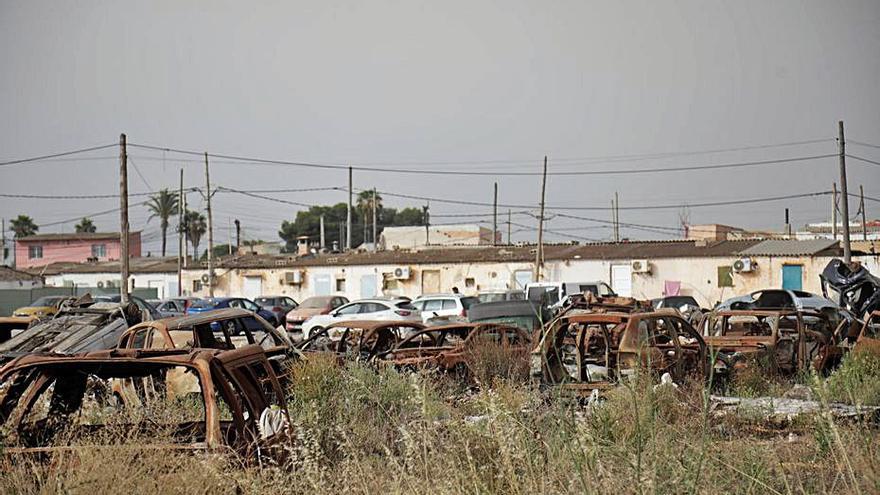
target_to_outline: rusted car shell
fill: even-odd
[[[449,371],[467,365],[468,352],[473,348],[480,336],[488,332],[502,332],[501,345],[510,352],[529,351],[531,339],[527,332],[516,326],[491,323],[460,323],[429,327],[403,340],[393,349],[379,358],[398,367],[433,367],[445,371]],[[430,334],[437,334],[444,337],[448,334],[456,335],[461,342],[441,346],[433,345],[424,346],[420,345],[415,345],[413,341]],[[506,337],[508,333],[513,334],[515,339],[519,344],[509,345],[510,339]]]
[[[670,373],[674,381],[679,381],[689,374],[705,375],[708,370],[707,345],[686,320],[673,311],[634,313],[608,312],[577,313],[560,316],[549,324],[531,354],[531,375],[543,383],[553,385],[562,384],[565,388],[582,392],[607,389],[622,377],[640,367],[659,373]],[[661,343],[650,326],[657,326],[660,321],[672,337]],[[574,362],[566,365],[566,360],[571,360],[573,355]]]
[[[390,350],[411,333],[418,332],[426,327],[423,323],[412,321],[378,320],[353,320],[333,323],[297,345],[297,348],[307,356],[315,353],[335,356],[341,362],[347,359],[354,359],[360,361],[371,361],[377,356]],[[402,333],[400,329],[409,329]]]
[[[717,352],[726,365],[734,369],[741,369],[752,365],[756,360],[763,359],[771,365],[773,371],[785,374],[805,370],[811,367],[818,371],[826,371],[838,364],[844,349],[837,345],[835,336],[841,333],[846,322],[842,322],[836,329],[832,328],[827,316],[819,310],[716,310],[706,315],[700,325],[703,337],[713,352]],[[806,319],[819,322],[811,328],[807,328]],[[755,319],[755,323],[734,322],[734,319],[747,320]],[[787,328],[779,328],[782,321],[787,321]],[[794,328],[789,327],[794,322]]]
[[[187,351],[106,350],[71,356],[60,356],[33,354],[17,358],[0,369],[0,425],[8,432],[19,432],[23,428],[21,415],[13,418],[10,414],[23,400],[26,408],[41,392],[41,385],[7,383],[21,371],[38,381],[42,371],[57,373],[69,370],[71,374],[95,373],[110,380],[118,380],[128,376],[145,376],[148,371],[179,367],[190,371],[198,377],[204,410],[204,437],[201,441],[182,444],[165,444],[143,445],[144,449],[162,449],[172,451],[221,451],[230,449],[244,455],[253,455],[254,445],[241,443],[232,446],[226,442],[223,432],[233,429],[239,438],[245,438],[248,432],[242,421],[244,406],[238,400],[247,401],[249,405],[258,404],[270,405],[288,420],[283,390],[274,374],[262,349],[254,345],[227,351],[199,349]],[[239,396],[231,387],[231,373],[239,366],[256,364],[263,366],[267,373],[265,385],[272,388],[275,403],[268,403],[265,397],[256,397],[259,392],[252,387],[237,387]],[[66,445],[22,446],[4,446],[2,456],[12,463],[17,456],[30,454],[43,455],[72,449]],[[222,424],[218,398],[222,394],[234,415],[233,421]],[[76,414],[74,410],[67,414]]]

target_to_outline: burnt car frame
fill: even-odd
[[[674,310],[663,310],[655,312],[630,313],[614,312],[573,313],[560,316],[549,324],[531,354],[531,376],[545,384],[562,384],[564,388],[581,393],[586,393],[611,387],[622,378],[632,374],[639,368],[646,369],[657,375],[669,373],[675,382],[683,381],[689,373],[705,377],[709,369],[708,347],[696,330]]]
[[[774,372],[782,374],[791,374],[812,369],[825,373],[840,363],[844,349],[836,344],[849,330],[849,322],[844,320],[835,326],[824,311],[787,309],[769,310],[716,310],[706,315],[699,325],[704,341],[715,351],[719,351],[719,360],[733,371],[750,366],[760,360]]]
[[[118,434],[143,434],[146,441],[137,448],[188,451],[216,451],[231,450],[253,460],[257,454],[269,454],[289,440],[287,429],[289,423],[283,391],[262,349],[255,345],[227,351],[214,350],[168,351],[108,350],[70,356],[27,355],[16,359],[0,371],[0,426],[6,434],[3,456],[12,463],[22,455],[47,456],[72,449],[113,443]],[[106,409],[112,395],[99,393],[111,383],[119,384],[127,398],[110,407],[108,416],[94,413]],[[175,420],[162,406],[174,401],[181,402],[191,409]],[[155,436],[159,426],[168,437]],[[181,388],[181,382],[193,385]]]
[[[407,337],[426,328],[423,323],[412,321],[378,320],[354,320],[336,322],[314,333],[307,339],[298,344],[297,348],[306,355],[313,353],[334,355],[341,360],[350,359],[361,361],[371,361],[379,355],[385,354]]]
[[[530,349],[531,338],[528,332],[516,326],[492,323],[460,323],[428,327],[405,338],[392,349],[380,355],[380,359],[401,368],[420,368],[424,367],[435,368],[442,371],[466,371],[469,354],[478,345],[485,344],[500,345],[505,351],[512,352],[522,351],[527,353]]]

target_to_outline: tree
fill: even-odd
[[[371,217],[374,207],[373,203],[374,199],[374,195],[372,190],[364,190],[359,193],[357,197],[356,208],[361,212],[363,220],[363,227],[364,231],[363,238],[365,241],[367,237],[367,232],[372,222]],[[377,212],[377,219],[382,209],[382,197],[377,193],[375,195],[375,209]]]
[[[391,225],[396,226],[411,226],[424,225],[424,211],[420,208],[407,207],[397,211],[395,216]]]
[[[185,214],[184,219],[185,230],[190,241],[193,247],[193,259],[198,259],[197,250],[199,244],[202,236],[207,230],[206,219],[200,212],[188,210]]]
[[[320,218],[324,215],[325,237],[325,242],[328,247],[332,246],[335,241],[340,248],[344,246],[347,204],[343,203],[338,203],[332,206],[314,206],[305,211],[298,211],[294,221],[283,221],[278,236],[286,242],[285,251],[292,252],[296,250],[296,238],[300,236],[307,236],[314,240],[318,240],[320,235]],[[356,223],[352,229],[352,244],[358,244],[361,233]],[[357,215],[353,220],[357,223]]]
[[[167,237],[166,236],[170,217],[178,214],[179,199],[177,194],[171,193],[167,188],[161,190],[155,195],[151,196],[147,204],[151,214],[147,221],[157,216],[160,220],[160,227],[162,234],[162,244],[161,253],[164,258],[166,254]]]
[[[39,228],[34,222],[32,218],[26,215],[21,215],[10,221],[10,229],[14,234],[14,238],[20,238],[35,235],[39,229]]]
[[[93,223],[91,219],[84,217],[75,227],[75,233],[92,233],[96,232],[96,227]]]

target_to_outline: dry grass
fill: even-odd
[[[450,378],[427,374],[406,374],[354,365],[342,369],[326,361],[316,360],[296,366],[288,402],[297,438],[289,465],[261,469],[244,467],[232,456],[191,456],[144,451],[132,445],[80,449],[45,466],[23,462],[7,467],[0,480],[2,492],[31,493],[93,493],[123,490],[138,493],[558,493],[880,493],[880,435],[874,425],[837,422],[824,417],[799,422],[781,431],[746,416],[731,416],[721,421],[710,418],[705,391],[699,384],[655,389],[650,381],[641,376],[612,391],[605,402],[586,411],[565,396],[547,398],[522,382],[496,375],[491,377],[492,386],[465,394]]]

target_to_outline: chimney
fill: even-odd
[[[309,236],[298,236],[297,239],[297,256],[304,256],[309,254]]]

